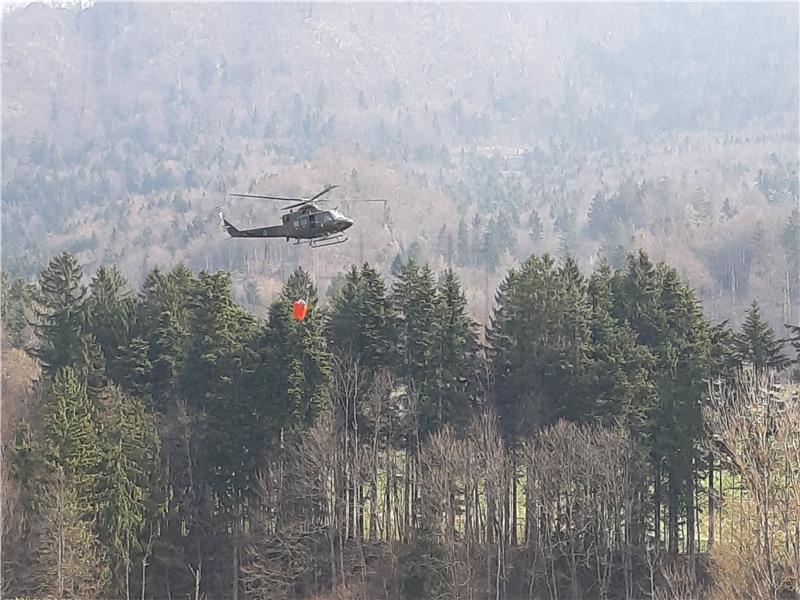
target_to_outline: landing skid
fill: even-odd
[[[312,248],[317,248],[345,243],[350,238],[340,235],[333,235],[315,239],[307,240],[296,240],[294,245],[308,245]]]

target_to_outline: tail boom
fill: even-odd
[[[272,238],[285,237],[283,225],[244,230],[238,229],[224,217],[222,210],[218,207],[218,214],[223,231],[227,233],[232,238]]]

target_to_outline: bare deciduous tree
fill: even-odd
[[[796,388],[777,386],[774,374],[767,372],[757,373],[753,368],[743,368],[732,383],[721,382],[710,387],[708,404],[705,415],[713,450],[721,466],[741,478],[744,484],[743,496],[737,515],[725,524],[727,535],[716,542],[712,550],[712,595],[719,598],[737,596],[776,598],[787,593],[800,593],[800,565],[798,547],[800,536],[799,472],[800,468],[800,409]]]

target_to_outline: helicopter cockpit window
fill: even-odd
[[[325,212],[327,213],[323,213],[317,218],[319,218],[320,224],[324,225],[332,221],[333,219],[332,212]]]

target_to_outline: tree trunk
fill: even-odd
[[[202,573],[202,561],[200,561],[197,569],[193,571],[195,576],[195,589],[194,600],[200,600],[200,588]]]
[[[662,540],[661,539],[661,513],[662,501],[661,478],[661,466],[660,459],[656,459],[654,467],[654,487],[653,496],[654,518],[654,530],[656,550],[660,549]]]
[[[669,551],[673,556],[677,555],[679,545],[678,508],[678,493],[676,477],[672,468],[668,468],[668,543]]]
[[[238,548],[238,525],[235,522],[232,534],[232,600],[238,600],[238,594],[239,588],[238,581],[239,571]]]
[[[511,503],[510,544],[515,547],[518,543],[517,534],[517,473],[516,454],[512,452],[511,473],[511,484],[512,488],[511,493]]]
[[[695,507],[695,483],[694,468],[692,467],[689,471],[685,489],[686,519],[686,526],[687,530],[686,537],[686,552],[689,556],[693,556],[696,552],[695,544],[696,530]]]
[[[715,533],[714,529],[715,509],[714,474],[714,460],[713,453],[709,451],[708,458],[708,537],[707,546],[709,551],[711,550],[714,544],[714,537]]]

